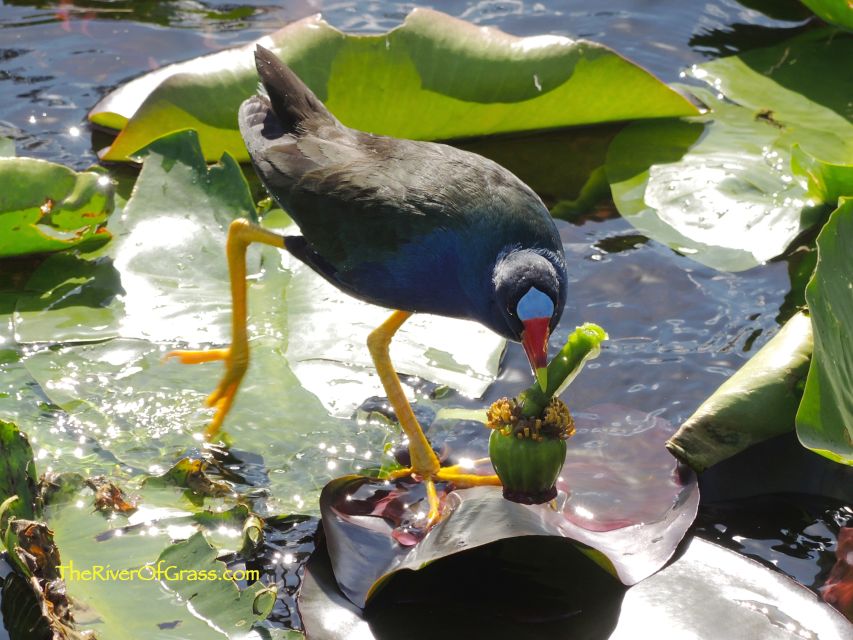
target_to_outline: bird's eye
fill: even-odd
[[[532,286],[519,300],[516,306],[516,313],[519,319],[523,321],[535,318],[551,318],[554,312],[554,304],[550,297],[536,288]]]

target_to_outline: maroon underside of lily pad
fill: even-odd
[[[500,540],[526,536],[555,536],[576,544],[628,586],[653,574],[667,562],[695,517],[700,497],[695,474],[678,464],[662,446],[674,430],[669,423],[653,415],[616,405],[600,405],[574,413],[577,432],[569,444],[565,463],[556,483],[557,497],[547,504],[526,505],[504,500],[501,487],[480,487],[456,490],[445,483],[437,486],[442,508],[442,520],[426,532],[422,526],[427,509],[425,487],[411,480],[386,481],[358,476],[341,477],[326,485],[320,499],[323,526],[334,573],[341,591],[360,608],[393,573],[405,569],[415,570],[439,559]],[[481,441],[451,455],[474,459],[485,456],[485,445]],[[493,469],[485,464],[476,473],[491,474]]]

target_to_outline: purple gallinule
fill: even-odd
[[[565,255],[553,220],[538,196],[512,173],[486,158],[442,144],[398,139],[352,130],[337,120],[294,72],[263,47],[255,52],[257,68],[266,93],[246,100],[239,109],[239,125],[257,172],[269,191],[299,226],[302,236],[280,236],[242,219],[233,222],[228,232],[227,249],[233,304],[232,345],[225,349],[172,352],[185,364],[224,359],[227,371],[206,404],[217,409],[206,436],[215,436],[230,408],[249,361],[246,322],[245,252],[249,243],[258,242],[284,248],[337,287],[358,299],[395,310],[368,338],[368,348],[390,402],[409,441],[411,466],[399,474],[425,481],[430,504],[428,526],[439,518],[435,481],[448,481],[459,487],[499,483],[498,477],[467,474],[455,467],[442,467],[409,406],[388,354],[391,337],[411,314],[420,312],[476,320],[505,338],[522,343],[539,382],[545,388],[548,337],[560,318],[566,298]]]

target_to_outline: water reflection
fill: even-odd
[[[693,529],[697,535],[743,554],[769,567],[784,573],[818,593],[835,561],[835,548],[840,527],[853,526],[853,507],[833,499],[797,494],[778,494],[771,496],[765,495],[728,502],[707,504],[702,506]]]

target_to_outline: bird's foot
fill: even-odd
[[[201,350],[177,350],[168,352],[163,359],[176,358],[183,364],[196,364],[221,360],[225,362],[226,370],[217,387],[205,400],[205,405],[215,409],[214,417],[205,429],[204,434],[206,440],[211,440],[219,433],[222,424],[232,405],[238,389],[248,366],[248,347],[240,348],[233,345],[228,348]]]
[[[502,486],[500,479],[495,474],[483,475],[471,473],[470,466],[453,465],[446,467],[440,467],[437,471],[430,473],[420,473],[415,467],[408,467],[389,472],[388,479],[393,480],[408,477],[423,483],[426,489],[429,509],[426,518],[425,529],[429,530],[441,519],[441,507],[435,484],[439,482],[452,484],[457,489],[471,488],[477,486]]]

